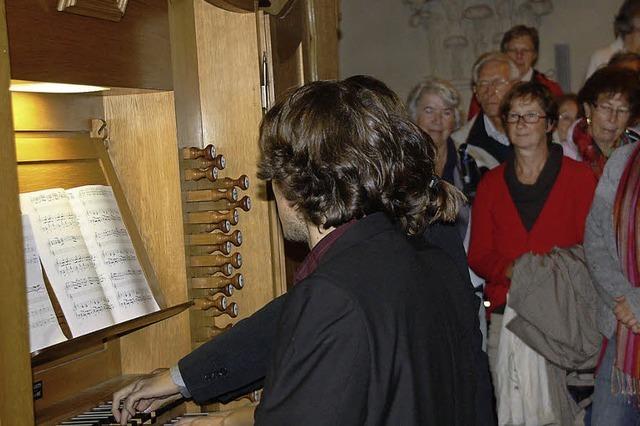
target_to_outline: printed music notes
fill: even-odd
[[[132,242],[122,220],[116,200],[110,187],[98,185],[88,185],[67,190],[53,189],[21,194],[20,199],[23,212],[29,216],[39,255],[47,275],[74,337],[159,310],[137,258]]]
[[[23,215],[22,219],[24,247],[26,285],[30,333],[29,332],[30,344],[30,351],[34,352],[44,348],[66,340],[57,320],[52,303],[46,289],[39,258],[33,233],[28,216]]]

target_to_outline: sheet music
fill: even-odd
[[[37,251],[36,244],[28,215],[22,215],[25,265],[29,325],[30,351],[33,352],[66,340],[59,324],[46,288],[40,265],[40,258]]]
[[[67,193],[62,189],[50,189],[35,192],[20,194],[21,207],[24,214],[28,215],[32,226],[37,249],[45,271],[64,314],[72,334],[75,337],[115,324],[112,313],[113,305],[105,296],[101,286],[101,280],[96,271],[92,256],[87,249],[76,216],[73,211]]]
[[[111,187],[99,185],[88,185],[67,190],[72,208],[79,220],[79,225],[89,252],[93,254],[94,265],[102,283],[104,294],[114,307],[112,313],[116,324],[160,309],[150,289],[136,255],[132,242],[124,224]]]

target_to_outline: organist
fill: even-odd
[[[417,238],[432,221],[454,219],[458,194],[434,174],[435,148],[403,114],[395,96],[381,83],[365,77],[338,82],[311,83],[293,92],[267,114],[261,128],[261,175],[272,181],[285,237],[307,242],[312,249],[297,275],[298,282],[293,290],[186,357],[173,369],[136,382],[114,394],[114,407],[124,400],[122,412],[114,408],[114,415],[123,422],[134,412],[151,409],[184,395],[193,397],[196,402],[211,400],[227,401],[265,384],[264,396],[255,416],[256,424],[352,424],[375,423],[400,424],[489,424],[479,418],[490,410],[476,389],[486,389],[485,367],[477,365],[480,341],[476,302],[469,284],[463,252],[454,230],[441,225],[428,228],[425,240]]]

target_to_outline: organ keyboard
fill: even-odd
[[[228,411],[218,412],[200,412],[182,413],[179,409],[179,402],[171,403],[154,411],[147,413],[136,413],[126,424],[132,426],[145,425],[170,426],[183,419],[198,417],[210,417],[211,424],[218,424],[222,426],[230,426],[252,424],[253,414],[253,409],[260,399],[261,395],[261,391],[254,391],[237,399],[240,400],[247,400],[252,404],[237,412]],[[57,423],[58,426],[64,425],[87,426],[115,426],[121,424],[116,422],[111,412],[112,405],[110,401],[105,403],[101,403],[94,407],[82,413],[70,418]]]
[[[192,417],[201,417],[208,416],[208,413],[187,413],[176,415],[174,411],[176,404],[171,405],[149,413],[136,413],[127,423],[127,425],[137,426],[138,425],[171,425],[181,419]],[[112,406],[111,402],[107,402],[66,420],[59,422],[59,426],[73,425],[78,426],[114,426],[121,424],[116,421],[111,412]]]

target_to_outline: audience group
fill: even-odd
[[[577,94],[564,93],[557,83],[534,68],[540,50],[537,29],[519,25],[504,33],[499,52],[487,52],[477,59],[471,71],[473,93],[465,124],[461,123],[461,97],[450,82],[433,77],[419,83],[409,94],[407,106],[413,121],[432,138],[437,148],[437,166],[442,178],[464,192],[469,202],[458,215],[457,228],[465,241],[472,280],[487,311],[480,313],[480,326],[485,336],[498,425],[640,425],[640,199],[640,147],[636,130],[640,116],[640,0],[626,0],[613,23],[617,41],[592,55],[585,83]]]

